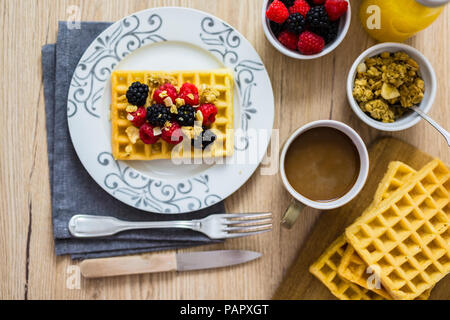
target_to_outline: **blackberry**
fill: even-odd
[[[191,141],[192,146],[195,148],[200,148],[203,150],[205,149],[215,141],[216,141],[217,137],[212,131],[207,128],[208,127],[203,126],[202,129],[202,133],[193,139]]]
[[[147,119],[150,124],[154,126],[163,126],[166,122],[171,120],[171,114],[169,108],[168,109],[165,105],[159,104],[153,104],[152,106],[147,108]]]
[[[330,23],[328,28],[317,28],[317,31],[315,28],[311,28],[311,31],[323,37],[325,41],[325,44],[328,44],[332,42],[337,38],[339,23],[337,20],[336,22],[332,22]]]
[[[275,22],[271,21],[270,22],[270,28],[275,36],[276,38],[283,30],[283,24],[279,24]]]
[[[302,14],[298,13],[293,13],[295,14],[291,14],[285,22],[284,25],[287,30],[296,34],[299,34],[303,32],[306,23],[305,19]]]
[[[311,29],[315,29],[316,31],[322,29],[328,29],[330,24],[330,22],[327,11],[323,5],[319,5],[321,6],[312,7],[306,16],[306,21]]]
[[[286,8],[289,8],[294,4],[295,0],[280,0],[284,5],[285,3]]]
[[[139,82],[135,82],[131,84],[131,85],[128,89],[126,95],[128,102],[133,105],[140,106],[144,106],[146,102],[148,95],[149,91],[149,87],[145,84]]]
[[[178,113],[174,115],[174,118],[177,123],[181,126],[194,126],[195,116],[195,110],[192,106],[188,105],[184,105],[177,109]]]

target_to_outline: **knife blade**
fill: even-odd
[[[87,278],[95,278],[134,274],[164,272],[175,271],[185,271],[200,270],[230,266],[245,263],[261,257],[261,253],[252,251],[238,250],[218,250],[214,251],[179,253],[147,254],[131,256],[83,260],[80,264],[80,270],[82,275]]]

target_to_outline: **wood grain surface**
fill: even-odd
[[[78,290],[66,285],[75,264],[67,257],[55,257],[50,214],[50,200],[41,61],[41,46],[56,41],[58,20],[68,20],[70,6],[79,6],[82,21],[115,21],[136,11],[159,6],[183,6],[199,9],[215,15],[237,28],[253,45],[265,64],[272,81],[275,99],[275,128],[280,128],[280,138],[283,142],[293,130],[310,121],[330,118],[347,123],[359,132],[367,144],[384,134],[365,125],[353,114],[346,100],[345,81],[350,65],[361,52],[375,43],[364,33],[356,14],[359,0],[351,1],[353,12],[351,27],[344,41],[333,53],[314,61],[298,61],[284,56],[274,49],[265,38],[260,19],[262,0],[38,0],[0,0],[0,41],[2,45],[0,99],[3,115],[0,119],[0,245],[0,299],[253,299],[271,298],[303,244],[319,212],[310,208],[305,211],[294,228],[288,231],[277,227],[280,217],[290,199],[283,187],[279,176],[264,176],[258,171],[241,189],[226,200],[227,211],[235,212],[273,211],[276,226],[272,232],[260,236],[230,240],[221,245],[205,246],[200,249],[243,249],[260,251],[264,257],[251,263],[231,268],[187,273],[172,273],[128,276],[93,280],[82,280]],[[425,54],[436,69],[438,90],[435,103],[429,114],[445,127],[450,128],[449,91],[449,7],[444,12],[433,25],[407,42]],[[450,150],[440,135],[423,121],[415,127],[393,135],[450,164]]]
[[[359,195],[348,204],[340,208],[321,214],[310,233],[293,264],[274,295],[274,299],[328,299],[334,297],[328,289],[308,271],[310,265],[314,263],[330,244],[343,234],[345,228],[353,223],[369,205],[373,199],[374,194],[391,161],[401,161],[418,170],[434,158],[409,144],[395,138],[388,137],[377,139],[369,148],[369,155],[371,162],[368,181]],[[450,276],[447,276],[436,285],[429,299],[450,299]]]

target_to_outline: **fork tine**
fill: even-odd
[[[225,223],[227,225],[243,224],[256,223],[260,223],[260,224],[264,223],[268,223],[272,221],[272,218],[267,218],[265,219],[257,219],[239,220],[229,220],[227,219]]]
[[[268,223],[270,224],[258,225],[250,226],[232,227],[226,227],[222,229],[225,231],[246,231],[248,232],[259,231],[263,228],[267,228],[272,227],[272,223]]]
[[[266,213],[261,213],[243,214],[227,214],[223,215],[224,218],[228,220],[232,218],[250,219],[250,218],[254,219],[267,218],[272,216],[272,213],[270,212]]]
[[[266,229],[268,230],[264,230],[252,232],[234,233],[229,233],[224,237],[227,238],[234,238],[248,236],[260,234],[271,231],[271,229]]]

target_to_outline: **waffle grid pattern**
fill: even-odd
[[[449,193],[450,189],[450,173],[443,163],[436,159],[427,165],[409,179],[408,183],[393,192],[391,196],[358,220],[346,230],[346,236],[348,240],[366,264],[379,267],[380,271],[379,275],[382,283],[392,297],[396,299],[414,299],[430,288],[446,275],[450,270],[450,253],[449,249],[450,239],[449,223],[450,219]]]
[[[361,217],[364,217],[371,209],[379,204],[383,200],[387,198],[400,187],[405,184],[408,178],[415,172],[414,169],[399,161],[394,161],[389,164],[387,172],[379,184],[375,193],[374,199],[370,206],[365,210]],[[338,272],[342,277],[359,285],[364,288],[373,290],[378,294],[386,299],[390,300],[393,298],[382,288],[370,288],[367,281],[370,274],[366,273],[368,267],[355,251],[353,247],[349,245],[344,253],[341,263],[338,268]]]
[[[170,159],[174,157],[197,158],[225,157],[232,155],[234,148],[234,135],[232,131],[234,129],[233,80],[232,70],[226,69],[218,69],[216,70],[194,71],[172,71],[168,72],[158,71],[113,71],[112,76],[111,119],[112,127],[112,149],[115,159],[124,160],[145,160]],[[210,129],[216,134],[217,138],[215,142],[203,152],[192,148],[190,143],[182,143],[176,146],[171,145],[161,140],[152,145],[146,145],[140,139],[133,145],[125,131],[132,123],[128,120],[126,110],[128,103],[125,95],[128,88],[133,82],[138,81],[142,83],[150,84],[150,78],[174,78],[178,85],[188,82],[193,83],[199,88],[205,85],[218,91],[219,95],[215,104],[219,110],[215,120]],[[182,148],[190,148],[183,152]],[[149,94],[148,106],[151,95]],[[126,150],[127,146],[130,150]]]
[[[330,245],[314,264],[310,266],[310,272],[314,275],[330,290],[333,295],[342,300],[383,300],[383,297],[372,291],[362,287],[340,276],[338,272],[338,268],[348,244],[344,236],[340,236],[337,240]]]

